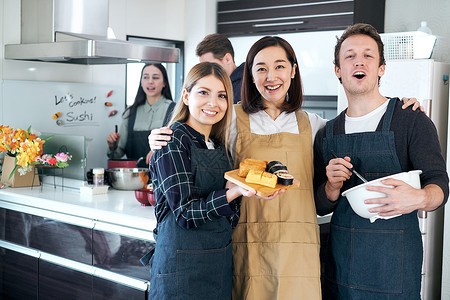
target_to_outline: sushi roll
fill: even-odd
[[[275,165],[281,165],[283,164],[279,161],[271,161],[267,164],[266,169],[266,171],[269,172],[270,168],[274,166]]]
[[[279,173],[289,173],[288,170],[284,169],[280,169],[282,170],[279,170],[273,173],[273,174],[277,175]]]
[[[268,171],[268,172],[273,173],[275,173],[281,170],[283,170],[287,171],[287,167],[283,165],[278,164],[276,165],[271,166],[269,170]]]
[[[267,172],[274,173],[279,170],[287,170],[287,167],[282,164],[281,162],[277,161],[272,161],[268,163],[266,169]]]
[[[282,172],[277,172],[276,175],[278,178],[277,184],[288,186],[293,184],[293,180],[294,178],[291,174]]]

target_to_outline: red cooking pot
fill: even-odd
[[[117,168],[136,168],[138,163],[145,158],[142,157],[138,159],[109,159],[107,162],[107,167],[108,169]]]

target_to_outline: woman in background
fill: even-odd
[[[173,132],[172,140],[163,149],[155,151],[151,160],[150,169],[156,202],[155,211],[158,226],[155,230],[156,249],[152,258],[150,295],[150,299],[218,299],[229,300],[231,296],[232,274],[232,257],[231,236],[232,226],[237,223],[240,203],[236,198],[242,195],[251,196],[256,191],[248,191],[225,180],[224,173],[232,168],[232,158],[228,155],[226,146],[231,119],[231,109],[233,101],[231,81],[222,67],[215,63],[204,62],[193,67],[187,76],[184,85],[182,96],[175,109],[170,125]]]
[[[166,125],[175,104],[172,99],[167,73],[163,65],[158,63],[144,65],[141,73],[140,84],[133,104],[125,110],[122,116],[123,119],[118,133],[114,132],[110,133],[107,138],[107,142],[109,147],[108,157],[112,159],[118,159],[125,155],[130,159],[146,158],[138,165],[141,167],[147,167],[150,161],[151,153],[148,143],[147,138],[151,130]]]

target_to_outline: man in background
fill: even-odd
[[[239,102],[241,98],[241,89],[244,67],[244,63],[237,67],[236,66],[234,60],[234,50],[230,41],[224,34],[209,34],[197,45],[196,52],[200,62],[212,62],[217,63],[222,66],[230,77],[233,88],[233,100],[235,104]]]

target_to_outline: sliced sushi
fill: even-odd
[[[276,175],[278,179],[277,182],[278,184],[288,186],[293,184],[294,177],[291,174],[283,172],[277,172]]]
[[[270,168],[275,165],[284,165],[279,161],[270,161],[268,164],[267,162],[266,171],[269,171]]]
[[[266,169],[267,172],[274,173],[277,171],[282,170],[287,170],[287,167],[283,165],[280,161],[272,161],[268,163]]]
[[[275,173],[281,170],[283,170],[287,171],[287,167],[283,165],[280,165],[276,164],[278,165],[273,165],[268,171],[268,172],[273,173]]]

